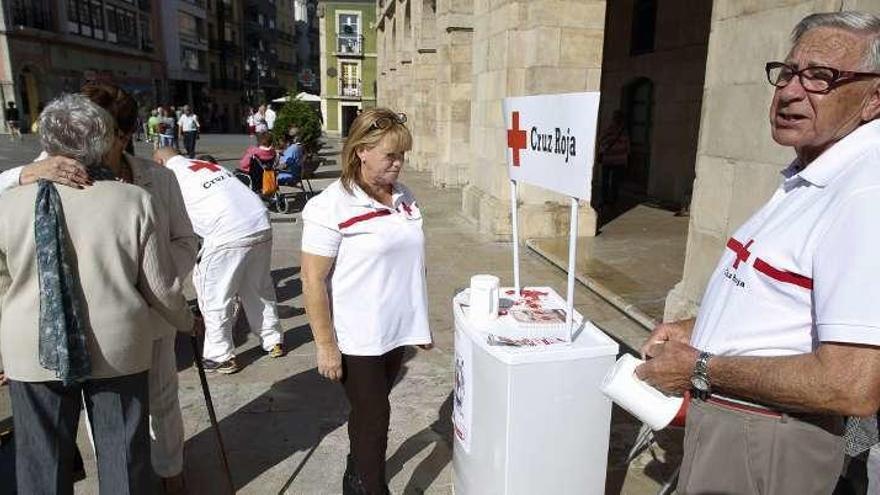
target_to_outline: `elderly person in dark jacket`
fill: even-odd
[[[13,189],[0,197],[0,303],[0,351],[10,384],[16,439],[18,493],[72,493],[71,467],[79,415],[84,401],[95,437],[100,492],[110,494],[152,493],[148,425],[148,379],[157,314],[178,328],[191,328],[192,321],[170,262],[167,241],[157,233],[158,215],[152,196],[138,187],[121,183],[101,162],[117,130],[111,115],[81,95],[64,95],[48,105],[40,117],[41,144],[48,155],[63,155],[84,164],[95,186],[84,189],[56,187],[47,180]]]

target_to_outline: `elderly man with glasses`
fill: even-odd
[[[809,15],[793,30],[793,47],[784,61],[766,64],[767,79],[775,88],[769,116],[774,141],[793,148],[797,158],[783,172],[782,184],[769,201],[732,235],[708,286],[696,319],[658,325],[641,350],[649,360],[636,370],[641,379],[674,393],[691,392],[678,493],[764,493],[783,494],[832,493],[844,462],[844,417],[871,417],[880,407],[880,266],[880,227],[880,121],[880,16],[854,12]]]

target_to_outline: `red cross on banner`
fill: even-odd
[[[209,162],[197,160],[191,160],[191,164],[188,168],[194,172],[197,172],[203,169],[207,169],[212,172],[217,172],[221,170],[219,166]]]
[[[751,254],[752,253],[748,250],[755,240],[750,240],[744,245],[735,239],[734,238],[730,238],[726,246],[736,254],[736,259],[733,264],[734,269],[738,268],[740,262],[747,262]]]
[[[508,147],[512,149],[512,156],[513,166],[518,167],[520,166],[520,151],[526,148],[527,144],[527,134],[525,130],[519,130],[520,119],[518,110],[512,113],[512,129],[507,129],[507,135]]]

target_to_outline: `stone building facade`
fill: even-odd
[[[762,71],[765,61],[784,58],[789,48],[789,33],[797,21],[809,13],[842,10],[863,10],[880,13],[880,0],[376,0],[379,62],[378,103],[408,112],[415,141],[408,163],[416,169],[431,171],[435,185],[463,186],[462,212],[484,231],[509,240],[509,185],[506,173],[506,134],[500,102],[507,96],[601,90],[600,129],[608,123],[614,109],[628,110],[641,117],[649,131],[640,143],[641,163],[628,172],[628,179],[646,198],[674,205],[690,206],[691,213],[683,278],[667,297],[666,318],[676,318],[694,314],[710,274],[730,234],[767,199],[779,182],[778,172],[793,156],[792,151],[775,145],[770,137],[767,110],[773,92]],[[525,185],[520,190],[520,230],[522,238],[564,235],[568,230],[566,199]],[[591,205],[583,204],[578,231],[591,235],[597,231],[597,215]]]

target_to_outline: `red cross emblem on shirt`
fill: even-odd
[[[199,170],[206,169],[210,170],[212,172],[216,172],[220,171],[220,167],[212,163],[204,161],[198,160],[191,160],[191,164],[188,168],[194,172],[198,172]]]
[[[751,254],[752,253],[748,250],[755,240],[750,240],[744,245],[735,239],[734,238],[730,238],[726,246],[736,254],[736,258],[733,264],[733,268],[737,269],[740,262],[747,262]]]
[[[508,147],[512,149],[513,157],[513,166],[517,167],[520,166],[520,150],[525,149],[527,145],[527,134],[525,130],[519,130],[519,124],[520,120],[518,111],[514,111],[512,114],[512,129],[507,129],[507,135]]]

